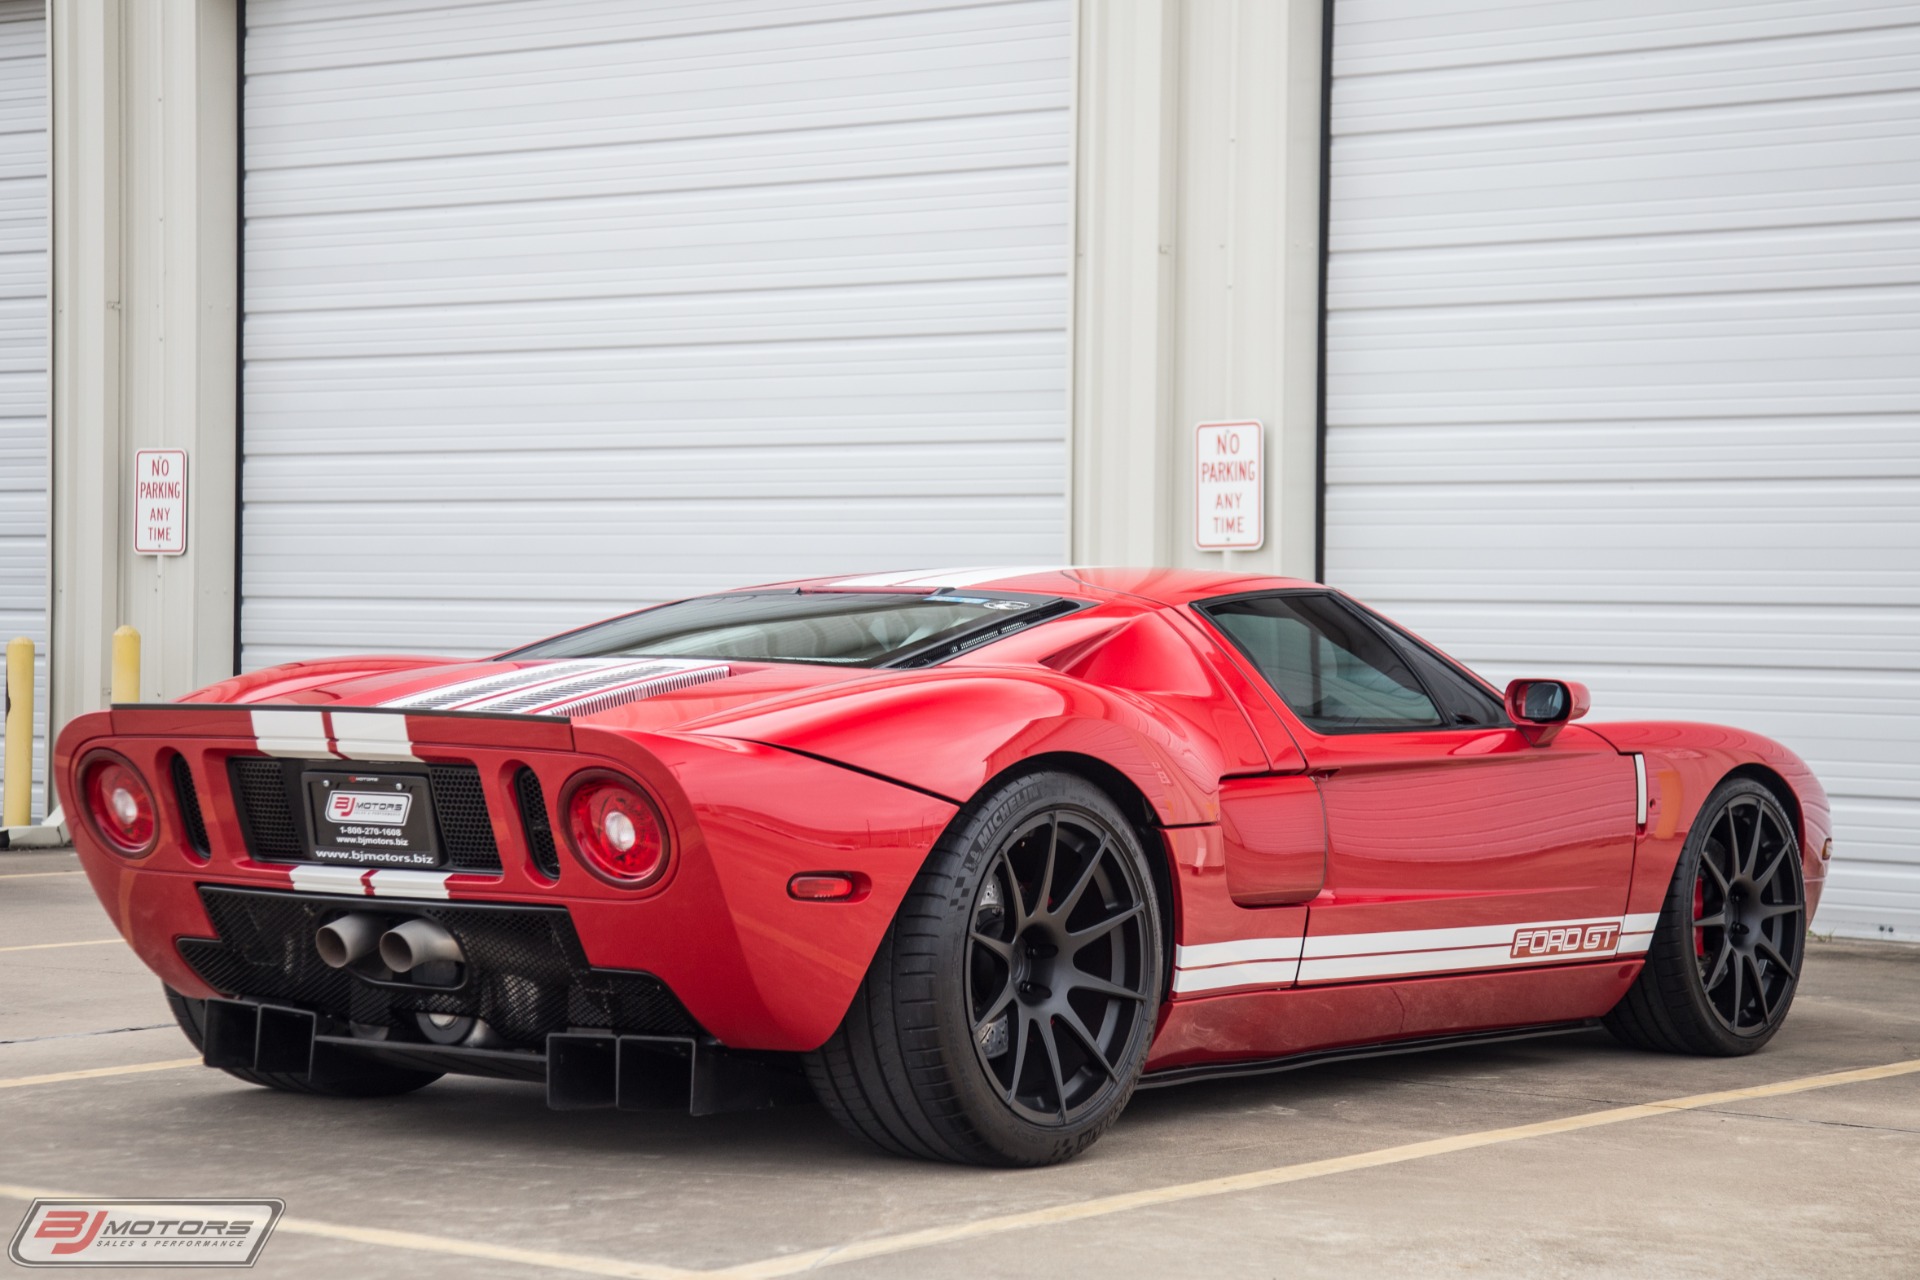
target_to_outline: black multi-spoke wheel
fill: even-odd
[[[974,801],[943,836],[908,895],[840,1029],[807,1063],[821,1101],[850,1129],[895,1153],[976,1163],[1036,1165],[1067,1159],[1095,1141],[1126,1106],[1143,1066],[1162,990],[1164,942],[1152,875],[1133,824],[1103,791],[1076,775],[1039,773],[1009,781]]]
[[[1150,889],[1137,881],[1120,833],[1089,811],[1063,805],[1034,818],[999,851],[976,895],[969,938],[966,993],[974,1048],[983,1067],[1014,1112],[1041,1125],[1069,1124],[1100,1104],[1120,1081],[1118,1065],[1154,995],[1146,986],[1149,951],[1160,943],[1147,932]]]
[[[1744,1035],[1760,1031],[1772,1024],[1774,1008],[1789,998],[1798,973],[1805,928],[1803,896],[1798,864],[1798,844],[1776,802],[1746,793],[1729,798],[1708,832],[1694,881],[1692,927],[1695,953],[1708,1005],[1728,1031]]]
[[[1724,782],[1704,804],[1686,842],[1641,975],[1606,1021],[1615,1034],[1636,1046],[1669,1051],[1721,1055],[1749,1054],[1770,1039],[1782,1023],[1794,995],[1803,957],[1807,922],[1801,851],[1791,820],[1771,790],[1748,778]]]

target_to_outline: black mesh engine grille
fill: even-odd
[[[636,1034],[695,1035],[699,1028],[666,986],[648,973],[589,969],[565,908],[466,906],[329,897],[201,886],[200,893],[219,940],[181,939],[180,954],[208,984],[225,994],[293,1004],[345,1021],[386,1027],[399,1038],[417,1038],[416,1011],[478,1017],[512,1043],[538,1048],[548,1033],[578,1026]],[[463,985],[456,991],[415,990],[372,982],[347,969],[331,969],[320,960],[312,942],[315,930],[322,924],[350,912],[364,912],[395,922],[419,916],[436,921],[456,937],[467,960]]]
[[[289,801],[280,759],[260,757],[241,757],[229,761],[230,777],[250,853],[255,859],[273,861],[297,861],[305,858],[301,837]]]
[[[339,766],[339,761],[317,762],[261,757],[240,757],[229,761],[230,777],[251,856],[262,861],[308,861],[301,829],[293,807],[298,802],[301,774],[318,763]],[[433,764],[428,767],[428,777],[447,870],[498,874],[502,868],[486,799],[476,766],[469,764]]]
[[[529,768],[521,767],[515,778],[516,795],[531,856],[540,872],[550,880],[558,880],[560,872],[558,850],[545,802],[543,789],[536,774]]]
[[[170,769],[186,836],[194,852],[204,858],[209,854],[210,846],[206,826],[190,768],[185,757],[177,754],[172,757]]]
[[[449,868],[477,872],[500,872],[501,864],[483,788],[476,768],[471,765],[432,764],[428,768],[436,815]]]

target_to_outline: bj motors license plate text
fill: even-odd
[[[426,867],[439,865],[427,778],[421,776],[313,771],[303,775],[310,803],[313,835],[312,855],[316,861],[376,866]]]

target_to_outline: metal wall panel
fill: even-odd
[[[34,742],[35,818],[42,816],[46,760],[49,446],[48,427],[48,161],[45,9],[40,0],[8,0],[0,5],[0,648],[11,638],[24,635],[36,643]]]
[[[1064,554],[1071,0],[987,4],[897,0],[738,0],[653,6],[618,0],[510,0],[462,5],[391,0],[249,0],[245,49],[243,640],[246,667],[319,654],[387,649],[480,653],[630,607],[745,582],[890,565],[1047,562]]]
[[[1591,683],[1597,717],[1653,716],[1734,722],[1778,737],[1814,764],[1836,802],[1837,854],[1817,930],[1920,939],[1920,132],[1920,25],[1911,6],[1856,0],[1709,0],[1678,7],[1659,0],[1337,0],[1334,48],[1328,299],[1326,574],[1498,679],[1551,672]]]

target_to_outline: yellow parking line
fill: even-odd
[[[0,874],[0,881],[11,879],[42,878],[84,875],[84,871],[65,871],[30,873],[14,873]]]
[[[880,1237],[766,1259],[710,1272],[595,1256],[517,1248],[411,1232],[345,1225],[301,1218],[282,1218],[279,1231],[408,1250],[516,1263],[578,1274],[625,1277],[635,1280],[695,1280],[720,1277],[784,1277],[829,1266],[1026,1229],[1089,1219],[1131,1210],[1247,1191],[1458,1152],[1698,1109],[1920,1073],[1920,1058],[1888,1064],[1580,1114],[1531,1124],[1460,1135],[1321,1160],[1107,1196],[1042,1209]],[[197,1064],[198,1058],[0,1082],[1,1087]],[[0,1183],[0,1199],[86,1198],[75,1194]]]
[[[93,1068],[31,1076],[0,1079],[0,1090],[88,1079],[171,1070],[202,1065],[202,1058],[195,1057],[110,1067]]]
[[[102,945],[123,942],[122,938],[111,938],[66,942],[34,944],[0,947],[0,953],[5,953]]]
[[[299,1218],[283,1218],[278,1231],[426,1252],[515,1263],[582,1274],[619,1277],[635,1280],[686,1280],[708,1274],[661,1265],[594,1256],[486,1244],[480,1242],[401,1231],[351,1226]]]
[[[1920,1072],[1920,1058],[1892,1064],[1581,1114],[1532,1124],[1454,1136],[1317,1161],[1103,1197],[1026,1212],[852,1242],[723,1269],[716,1274],[732,1277],[783,1277],[822,1267],[1035,1227],[1078,1221],[1136,1209],[1240,1192],[1495,1145],[1725,1104],[1881,1079]]]

